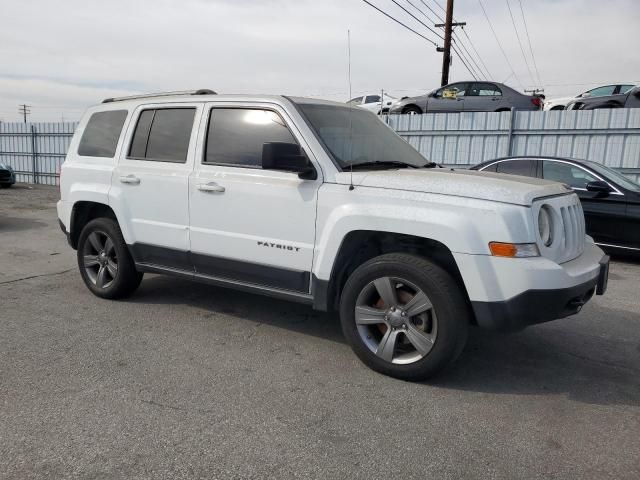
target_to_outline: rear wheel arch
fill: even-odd
[[[73,206],[70,219],[69,239],[72,247],[77,250],[79,237],[84,227],[92,220],[98,218],[108,218],[112,219],[118,223],[117,216],[111,207],[102,203],[90,201],[76,201]]]
[[[407,104],[409,105],[404,106],[402,110],[403,115],[404,114],[410,114],[412,113],[421,114],[423,113],[423,109],[418,106],[419,105],[413,104]]]
[[[462,276],[452,253],[448,247],[439,241],[433,239],[398,233],[363,230],[356,230],[348,233],[343,239],[333,263],[330,280],[326,282],[316,279],[316,283],[323,283],[320,288],[314,289],[314,306],[319,309],[333,311],[337,310],[340,300],[340,295],[347,280],[353,271],[361,265],[371,259],[384,254],[393,253],[407,253],[421,256],[430,260],[442,268],[453,277],[461,289],[464,295],[468,300],[468,295]]]

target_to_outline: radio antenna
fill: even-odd
[[[349,101],[349,155],[348,155],[350,167],[350,184],[349,189],[350,191],[354,190],[353,179],[353,160],[352,156],[353,144],[352,118],[353,104],[351,103],[352,95],[351,68],[351,52],[350,35],[350,31],[348,28],[347,32],[348,48],[348,79]]]

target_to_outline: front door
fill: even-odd
[[[567,184],[574,189],[580,198],[585,217],[586,228],[587,234],[593,237],[596,242],[616,245],[621,243],[620,233],[625,231],[627,225],[626,200],[625,195],[615,192],[605,195],[587,190],[586,185],[591,181],[602,180],[585,169],[569,163],[552,160],[543,160],[542,177],[546,179],[556,181]]]
[[[188,270],[192,268],[188,258],[189,243],[188,192],[188,179],[192,171],[197,130],[202,108],[192,104],[176,104],[171,106],[141,106],[134,112],[127,136],[128,143],[125,147],[113,175],[110,197],[117,205],[127,222],[128,238],[135,260],[142,263]]]
[[[198,143],[201,150],[197,155],[196,168],[189,182],[191,242],[192,259],[198,274],[270,288],[305,293],[310,292],[310,275],[314,249],[317,193],[322,181],[320,171],[317,180],[301,180],[296,173],[262,169],[262,152],[264,143],[275,142],[298,143],[313,162],[308,149],[282,109],[276,105],[269,106],[246,104],[232,107],[210,104],[205,113],[207,124]]]
[[[463,111],[466,91],[469,84],[465,82],[448,85],[441,88],[428,98],[426,113],[449,112],[459,112]]]

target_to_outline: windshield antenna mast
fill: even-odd
[[[350,166],[350,182],[349,189],[350,191],[354,190],[353,179],[353,164],[352,151],[353,147],[352,114],[353,104],[351,103],[352,95],[351,68],[351,50],[350,35],[350,31],[348,28],[347,32],[348,48],[348,79],[349,101],[349,157],[348,155]]]

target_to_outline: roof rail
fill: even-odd
[[[107,98],[102,101],[102,103],[108,103],[128,100],[144,98],[149,98],[166,96],[187,95],[216,95],[217,93],[210,89],[200,89],[193,91],[181,91],[161,92],[157,93],[136,95],[119,97]]]

